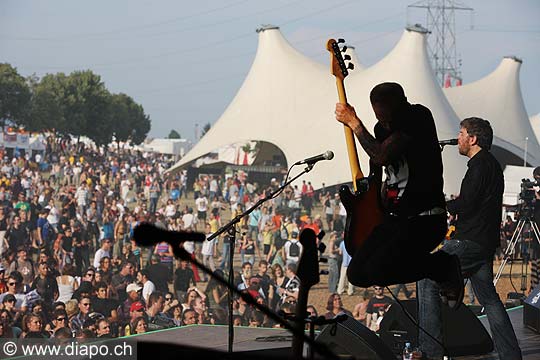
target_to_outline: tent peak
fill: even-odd
[[[261,27],[257,28],[256,31],[258,33],[263,32],[267,30],[270,30],[279,29],[279,26],[277,26],[269,24],[262,24]]]
[[[428,34],[432,32],[428,30],[428,29],[417,23],[417,24],[412,25],[408,25],[406,28],[407,31],[417,32],[423,34]]]
[[[509,56],[504,56],[504,59],[510,59],[515,61],[521,64],[522,62],[523,64],[523,60],[514,55],[507,55]]]

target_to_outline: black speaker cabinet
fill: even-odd
[[[443,306],[443,311],[442,315],[443,325],[443,342],[448,350],[450,356],[481,355],[493,351],[494,346],[491,338],[483,325],[468,307],[463,305],[457,310],[452,310],[447,306]],[[381,340],[396,354],[400,354],[404,346],[405,342],[410,342],[414,346],[418,346],[418,330],[415,324],[408,318],[399,305],[392,305],[381,322],[379,332]],[[417,321],[417,305],[416,300],[406,300],[401,302],[409,314]]]
[[[364,360],[395,360],[396,356],[379,338],[376,334],[354,319],[349,316],[345,321],[335,324],[326,325],[317,336],[316,340],[326,344],[328,348],[341,358],[351,358]]]
[[[533,290],[525,300],[523,306],[523,324],[528,328],[540,334],[540,285]]]

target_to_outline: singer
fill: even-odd
[[[374,285],[384,286],[414,282],[427,277],[440,284],[442,296],[452,306],[457,306],[463,298],[463,282],[458,258],[441,251],[430,254],[444,238],[447,229],[445,200],[443,192],[443,166],[434,119],[429,109],[422,105],[409,103],[401,86],[396,83],[381,83],[372,89],[370,99],[377,122],[374,129],[375,136],[371,135],[351,105],[338,103],[335,108],[336,120],[351,128],[369,157],[373,166],[383,167],[386,177],[382,187],[381,199],[385,214],[383,223],[375,227],[371,234],[353,255],[347,273],[349,281],[356,286],[367,287]]]

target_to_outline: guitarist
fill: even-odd
[[[374,136],[370,134],[351,105],[338,103],[335,112],[337,120],[351,129],[370,158],[371,167],[384,167],[386,178],[382,186],[381,197],[384,214],[383,222],[377,225],[353,256],[348,268],[348,278],[351,283],[359,287],[382,286],[414,282],[424,278],[432,279],[440,284],[442,300],[448,303],[450,307],[458,307],[463,298],[463,280],[458,258],[441,251],[430,254],[444,238],[447,228],[445,201],[443,190],[443,168],[434,119],[429,109],[419,104],[409,104],[400,84],[387,82],[375,86],[370,93],[370,101],[377,120],[374,130]]]

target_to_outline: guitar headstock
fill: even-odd
[[[348,70],[354,69],[354,64],[350,62],[346,65],[345,60],[351,60],[351,57],[348,55],[343,56],[342,54],[347,50],[347,46],[344,45],[341,49],[339,44],[346,42],[342,39],[334,40],[336,39],[328,39],[326,47],[331,55],[331,73],[337,78],[342,80],[349,75]]]

